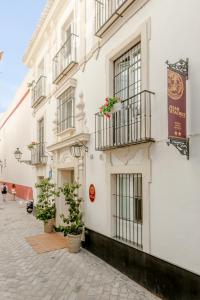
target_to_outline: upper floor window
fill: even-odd
[[[114,96],[120,98],[121,101],[127,100],[141,92],[141,43],[139,43],[136,45],[117,59],[114,63]]]
[[[135,0],[93,0],[95,1],[95,5],[96,27],[96,35],[101,37],[103,34],[113,23]]]
[[[45,156],[45,146],[44,129],[44,118],[42,118],[42,119],[38,121],[37,126],[37,139],[38,143],[32,148],[31,153],[31,161],[33,165],[45,164],[46,162],[45,163],[43,159]]]
[[[72,23],[62,29],[62,44],[60,49],[57,53],[53,59],[53,82],[57,84],[66,74],[77,62],[76,51],[76,36],[73,31],[72,27]]]
[[[45,66],[44,57],[40,62],[37,69],[37,78],[41,77],[39,76],[44,76],[45,74]]]
[[[69,87],[58,99],[58,113],[57,111],[58,116],[57,129],[58,133],[62,132],[67,129],[69,128],[73,128],[74,126],[74,94],[75,90],[73,87]]]
[[[113,76],[114,88],[113,93],[115,97],[119,99],[120,109],[118,106],[118,109],[114,107],[110,113],[109,118],[106,118],[96,113],[96,150],[104,150],[134,144],[148,142],[152,140],[151,135],[151,98],[152,92],[142,90],[141,65],[141,43],[138,43],[114,61],[113,65],[114,69]]]

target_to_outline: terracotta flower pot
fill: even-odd
[[[80,251],[81,241],[81,234],[77,235],[73,235],[69,234],[67,235],[68,243],[68,249],[70,253],[76,253]]]
[[[55,219],[50,219],[46,222],[44,222],[44,232],[47,233],[51,233],[52,232],[54,227]]]

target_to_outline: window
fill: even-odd
[[[65,91],[58,99],[58,125],[57,123],[58,132],[61,132],[69,128],[75,127],[74,126],[74,89],[75,88],[71,87]]]
[[[63,46],[63,50],[61,51],[63,51],[62,55],[63,61],[62,60],[63,67],[64,69],[65,65],[67,59],[68,60],[71,54],[72,50],[72,40],[71,42],[72,36],[72,25],[70,24],[67,28],[63,29],[62,36]]]
[[[120,99],[124,103],[124,107],[123,112],[120,111],[114,114],[112,119],[113,135],[113,144],[116,145],[121,144],[128,143],[133,140],[136,140],[140,133],[141,127],[141,66],[141,44],[139,43],[125,53],[114,62],[114,96]]]
[[[131,48],[131,49],[116,60],[114,62],[114,94],[115,96],[120,98],[121,101],[127,100],[134,96],[135,95],[140,93],[141,91],[141,45],[140,43]]]
[[[139,247],[142,247],[142,174],[138,173],[134,174],[120,174],[112,175],[116,177],[115,178],[116,189],[114,195],[113,193],[114,198],[114,202],[115,212],[114,216],[115,220],[115,237],[125,242],[130,243]]]
[[[44,57],[40,62],[38,66],[37,72],[37,76],[39,79],[40,76],[44,76],[45,74],[45,70]]]
[[[44,119],[41,119],[38,123],[38,134],[39,150],[38,148],[39,152],[39,156],[40,158],[43,154],[44,155],[45,150],[44,149]]]

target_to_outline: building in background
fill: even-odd
[[[34,169],[30,167],[31,161],[31,155],[30,151],[27,147],[31,140],[32,122],[32,111],[30,107],[31,100],[30,96],[30,92],[28,86],[29,79],[29,75],[27,75],[18,90],[9,108],[5,113],[1,115],[0,124],[0,178],[1,182],[6,182],[10,192],[12,187],[12,184],[16,184],[16,196],[23,199],[28,200],[33,200],[34,173]],[[20,159],[25,162],[20,162],[15,159],[14,153],[18,147],[22,153],[22,158]]]
[[[35,33],[24,56],[24,61],[30,70],[31,93],[32,101],[29,108],[34,115],[29,119],[33,121],[32,131],[26,142],[37,141],[37,146],[32,150],[33,174],[32,181],[35,182],[51,174],[58,186],[77,179],[82,185],[81,194],[84,200],[84,214],[86,226],[85,247],[160,296],[170,299],[200,299],[200,269],[199,254],[200,234],[198,230],[199,224],[199,171],[200,125],[198,113],[200,106],[198,99],[200,94],[198,69],[200,45],[197,38],[200,26],[198,13],[200,6],[197,2],[192,2],[188,11],[188,1],[184,0],[177,6],[173,0],[158,1],[154,0],[89,0],[58,0],[48,2]],[[187,135],[190,139],[189,161],[186,156],[187,142],[176,144],[179,150],[172,146],[168,147],[168,103],[167,60],[173,64],[181,59],[185,59],[189,59],[189,74],[185,84],[180,76],[173,77],[171,92],[172,96],[179,91],[182,97],[186,87],[187,119]],[[115,106],[108,118],[99,115],[99,108],[104,104],[105,98],[114,96],[121,100],[121,105]],[[78,159],[72,156],[71,146],[82,146],[83,155]],[[59,214],[65,210],[63,199],[57,199],[58,217],[56,223],[60,223]],[[178,110],[176,104],[169,110],[185,119],[184,111]],[[180,124],[176,123],[176,140],[181,133]],[[90,197],[89,192],[91,185],[96,194]],[[179,68],[177,75],[184,70]]]

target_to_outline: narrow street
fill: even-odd
[[[141,287],[96,257],[84,250],[77,254],[71,254],[65,249],[38,255],[32,249],[25,240],[26,237],[43,232],[43,228],[42,223],[36,221],[32,215],[28,215],[25,211],[24,202],[14,201],[7,200],[4,204],[0,198],[0,300],[41,300],[39,299],[47,300],[62,300],[118,300],[116,299],[152,300],[157,298]]]

